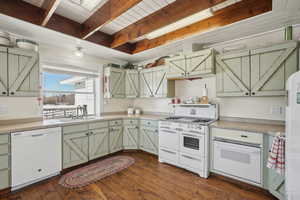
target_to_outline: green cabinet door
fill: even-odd
[[[216,58],[216,84],[217,96],[220,97],[244,96],[250,96],[250,55],[248,50],[242,52],[236,53],[217,55]]]
[[[214,53],[213,49],[208,49],[206,50],[198,51],[190,54],[186,56],[186,74],[188,77],[199,76],[211,75],[215,73],[214,57]]]
[[[135,125],[126,125],[128,126],[124,126],[123,137],[123,145],[124,149],[138,149],[139,130],[139,127]]]
[[[87,129],[86,131],[70,133],[66,134],[63,135],[63,169],[64,169],[84,163],[88,161],[89,159],[89,133]]]
[[[186,75],[186,60],[184,55],[179,55],[181,56],[176,56],[172,58],[169,58],[165,60],[168,67],[167,77],[171,79],[174,78],[184,78]]]
[[[153,91],[153,74],[151,69],[145,69],[140,72],[140,97],[146,98],[148,97],[152,97],[154,96]]]
[[[139,97],[139,90],[140,92],[139,83],[139,72],[136,70],[126,70],[125,86],[125,90],[126,98],[135,98]]]
[[[11,48],[13,49],[8,49],[8,64],[9,96],[38,96],[39,94],[40,80],[39,57],[38,53],[34,51],[24,50],[16,48]]]
[[[113,127],[110,127],[109,132],[109,143],[110,153],[118,152],[119,151],[123,149],[123,127],[121,126],[117,126]]]
[[[91,160],[107,155],[109,152],[109,129],[107,128],[101,128],[103,129],[98,129],[90,130],[89,141],[89,160]]]
[[[110,67],[106,67],[104,70],[104,98],[125,98],[125,70],[117,68]]]
[[[275,45],[270,47],[251,50],[251,96],[282,96],[286,95],[286,83],[289,76],[298,71],[298,46],[297,42],[288,42],[283,44]]]
[[[7,52],[7,48],[1,47],[0,48],[0,96],[7,96],[8,94],[8,65],[7,58],[8,56]]]
[[[157,155],[158,153],[158,128],[156,127],[145,126],[141,126],[140,129],[140,149],[141,149],[147,152]]]

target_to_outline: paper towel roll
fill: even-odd
[[[207,88],[203,88],[202,96],[208,96],[208,93]]]

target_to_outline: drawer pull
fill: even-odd
[[[174,152],[163,149],[160,150],[163,151],[167,153],[174,154],[175,156],[176,152]]]
[[[246,135],[241,135],[242,138],[248,138],[248,136]]]
[[[184,157],[188,159],[200,161],[199,159],[194,158],[190,156],[184,155],[181,156]]]

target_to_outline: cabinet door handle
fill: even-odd
[[[241,137],[245,138],[249,138],[248,137],[247,135],[241,135]]]
[[[3,95],[6,95],[6,92],[2,92]]]
[[[247,92],[244,94],[247,96],[249,96],[249,93]]]
[[[91,132],[90,131],[90,135],[93,135],[95,133]]]
[[[12,92],[9,94],[13,95],[16,93]]]
[[[255,95],[257,93],[253,92],[252,91],[252,95]]]
[[[84,134],[87,136],[88,136],[91,134],[89,133]]]

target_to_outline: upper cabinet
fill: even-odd
[[[39,57],[38,53],[34,51],[24,50],[16,48],[5,48],[1,47],[0,50],[0,95],[5,96],[38,96],[39,92],[40,82],[39,61]]]
[[[282,44],[274,45],[270,47],[251,50],[247,50],[242,52],[231,54],[222,54],[216,56],[216,74],[217,96],[220,97],[243,96],[282,96],[286,95],[286,82],[289,76],[298,70],[298,46],[297,42],[290,41]]]
[[[161,66],[157,67],[148,69],[145,69],[140,72],[140,80],[141,88],[140,93],[141,91],[140,97],[174,97],[175,95],[175,81],[173,80],[167,80],[167,67],[165,66]]]
[[[138,97],[140,92],[139,79],[139,72],[136,70],[126,70],[125,77],[125,94],[126,98],[136,98]]]
[[[167,78],[171,79],[182,78],[190,78],[201,77],[214,74],[215,73],[214,56],[214,50],[212,49],[208,49],[206,50],[205,50],[194,52],[190,54],[182,55],[167,59],[166,60],[166,61],[168,68]]]
[[[125,96],[125,70],[118,68],[110,67],[106,67],[104,70],[104,98],[124,98]]]

